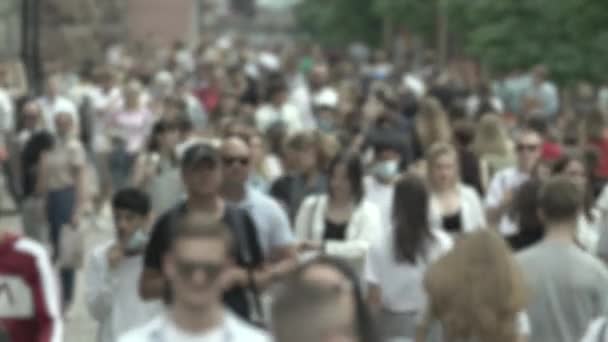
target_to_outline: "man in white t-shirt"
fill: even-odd
[[[517,165],[513,167],[505,169],[496,173],[490,183],[485,199],[488,218],[492,225],[496,225],[501,233],[506,236],[509,236],[517,233],[518,229],[508,215],[513,199],[514,193],[521,184],[528,180],[540,157],[542,140],[540,135],[536,132],[531,130],[523,130],[518,135],[516,148],[517,150]]]
[[[135,189],[123,189],[114,195],[112,202],[116,232],[115,238],[96,247],[90,255],[86,276],[86,300],[89,311],[93,317],[99,324],[97,342],[115,342],[117,337],[131,329],[148,322],[155,316],[163,310],[161,301],[151,302],[144,302],[138,295],[138,281],[142,271],[143,259],[143,252],[147,239],[147,228],[151,208],[148,196],[144,193]]]
[[[118,342],[186,342],[190,341],[207,342],[235,341],[262,342],[270,341],[269,337],[262,331],[246,323],[225,308],[221,302],[222,289],[235,281],[243,281],[230,266],[230,253],[231,239],[229,227],[222,223],[201,224],[200,222],[209,222],[209,213],[200,212],[187,215],[184,219],[176,218],[176,223],[169,242],[170,248],[163,260],[163,272],[168,279],[172,293],[172,300],[167,312],[149,323],[122,336]]]

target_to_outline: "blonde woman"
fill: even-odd
[[[484,114],[477,127],[473,143],[473,150],[477,155],[480,161],[483,189],[487,189],[489,182],[495,173],[503,169],[514,165],[516,160],[514,150],[514,145],[500,116],[493,114]]]
[[[443,335],[441,341],[491,342],[525,342],[530,332],[529,320],[524,310],[526,303],[526,294],[523,276],[504,239],[492,230],[483,230],[466,236],[457,242],[454,248],[430,267],[426,274],[424,284],[429,300],[425,321],[419,328],[416,341],[424,342],[429,334],[430,323],[439,322]]]
[[[452,139],[452,129],[448,115],[443,108],[440,102],[436,98],[428,97],[421,101],[419,110],[416,116],[415,123],[414,160],[423,159],[425,153],[432,144],[439,142],[450,143]]]
[[[475,189],[461,182],[459,173],[457,151],[450,145],[438,143],[431,146],[427,154],[427,178],[431,195],[431,218],[445,230],[452,234],[468,233],[486,226],[485,214],[480,196]]]

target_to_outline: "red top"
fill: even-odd
[[[590,144],[597,149],[598,153],[598,164],[594,172],[596,176],[603,178],[608,178],[608,138],[606,136],[600,140],[595,141]]]
[[[7,332],[11,342],[62,342],[63,335],[56,280],[49,258],[44,247],[31,240],[11,235],[6,236],[0,236],[0,330]]]
[[[554,161],[558,159],[562,156],[563,151],[561,145],[557,143],[549,141],[545,141],[541,147],[541,159],[545,161]]]
[[[221,96],[219,89],[212,87],[206,86],[196,90],[194,94],[197,97],[207,113],[212,113],[216,110],[219,105],[220,100]]]

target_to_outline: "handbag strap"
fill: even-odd
[[[310,212],[309,213],[307,219],[307,240],[312,241],[314,238],[314,229],[313,227],[315,215],[319,208],[321,200],[321,197],[317,197]]]

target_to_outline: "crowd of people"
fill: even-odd
[[[4,175],[24,220],[21,236],[13,226],[0,236],[0,332],[14,342],[61,341],[63,320],[69,318],[84,248],[85,306],[98,325],[97,342],[184,341],[362,341],[407,341],[588,342],[608,340],[608,190],[608,88],[581,83],[573,94],[559,90],[542,64],[489,79],[461,60],[440,69],[433,60],[358,46],[348,50],[326,50],[309,43],[256,45],[238,36],[205,37],[194,47],[179,42],[169,47],[109,45],[105,59],[80,66],[58,65],[51,70],[42,96],[12,97],[7,84],[0,88],[0,108]],[[102,225],[109,206],[114,236],[97,246],[82,246],[82,231]]]

